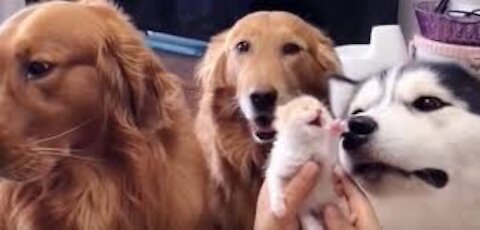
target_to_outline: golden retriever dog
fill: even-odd
[[[151,50],[145,48],[142,36],[119,10],[104,1],[83,1],[79,2],[49,2],[31,6],[15,15],[0,26],[0,230],[107,230],[200,229],[208,222],[207,203],[208,170],[192,129],[193,119],[185,103],[179,79],[165,71]]]
[[[275,136],[275,131],[272,127],[273,114],[276,107],[301,94],[310,94],[328,104],[328,73],[340,72],[340,65],[332,47],[332,41],[322,33],[298,17],[285,12],[256,12],[241,19],[230,29],[212,38],[208,47],[206,54],[198,68],[198,75],[202,89],[199,110],[196,120],[196,132],[207,156],[214,181],[215,198],[213,206],[218,214],[219,225],[225,229],[252,229],[257,195],[263,179],[263,167]]]

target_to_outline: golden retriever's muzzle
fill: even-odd
[[[272,123],[274,118],[274,113],[277,97],[277,91],[273,89],[269,89],[267,90],[256,90],[252,92],[249,96],[250,101],[249,102],[253,110],[253,119],[250,123],[250,126],[253,132],[254,137],[258,142],[265,143],[272,142],[275,136],[275,132],[272,127]]]

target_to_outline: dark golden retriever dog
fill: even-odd
[[[276,106],[280,105],[301,94],[310,94],[328,103],[328,73],[340,72],[339,62],[333,50],[331,41],[318,30],[292,14],[281,12],[258,12],[247,16],[240,20],[230,29],[212,38],[205,56],[198,69],[198,75],[202,88],[199,113],[196,119],[196,132],[207,155],[212,175],[215,182],[215,199],[213,206],[217,210],[219,223],[224,229],[252,229],[256,200],[263,177],[262,168],[276,131],[272,128],[273,113]]]
[[[5,22],[0,29],[0,229],[5,230],[97,230],[200,229],[205,224],[208,171],[191,127],[193,122],[177,77],[165,71],[151,50],[145,47],[141,35],[116,8],[103,1],[83,1],[79,2],[47,2],[26,8]]]

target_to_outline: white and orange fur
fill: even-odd
[[[321,165],[321,173],[317,184],[312,192],[307,199],[299,214],[299,218],[303,229],[308,230],[316,230],[323,229],[321,224],[315,214],[321,211],[324,205],[335,200],[336,195],[333,186],[332,179],[333,169],[337,159],[340,136],[344,127],[341,122],[333,119],[325,105],[313,97],[304,95],[299,97],[284,105],[279,107],[276,112],[276,118],[274,122],[274,126],[277,131],[277,138],[273,145],[266,173],[266,181],[270,197],[270,205],[273,213],[279,217],[284,216],[286,211],[285,202],[284,186],[299,169],[304,164],[309,161],[313,161]]]

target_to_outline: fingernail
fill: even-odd
[[[357,222],[357,218],[358,220],[357,215],[356,213],[351,213],[349,217],[349,221],[352,223],[353,223]]]
[[[335,165],[334,170],[334,174],[339,177],[342,178],[340,177],[344,177],[344,172],[343,168],[339,165],[337,165],[339,164]]]
[[[307,170],[309,174],[307,175],[312,176],[316,174],[317,174],[321,166],[321,165],[310,161],[308,162],[304,165],[305,171],[306,169]]]

